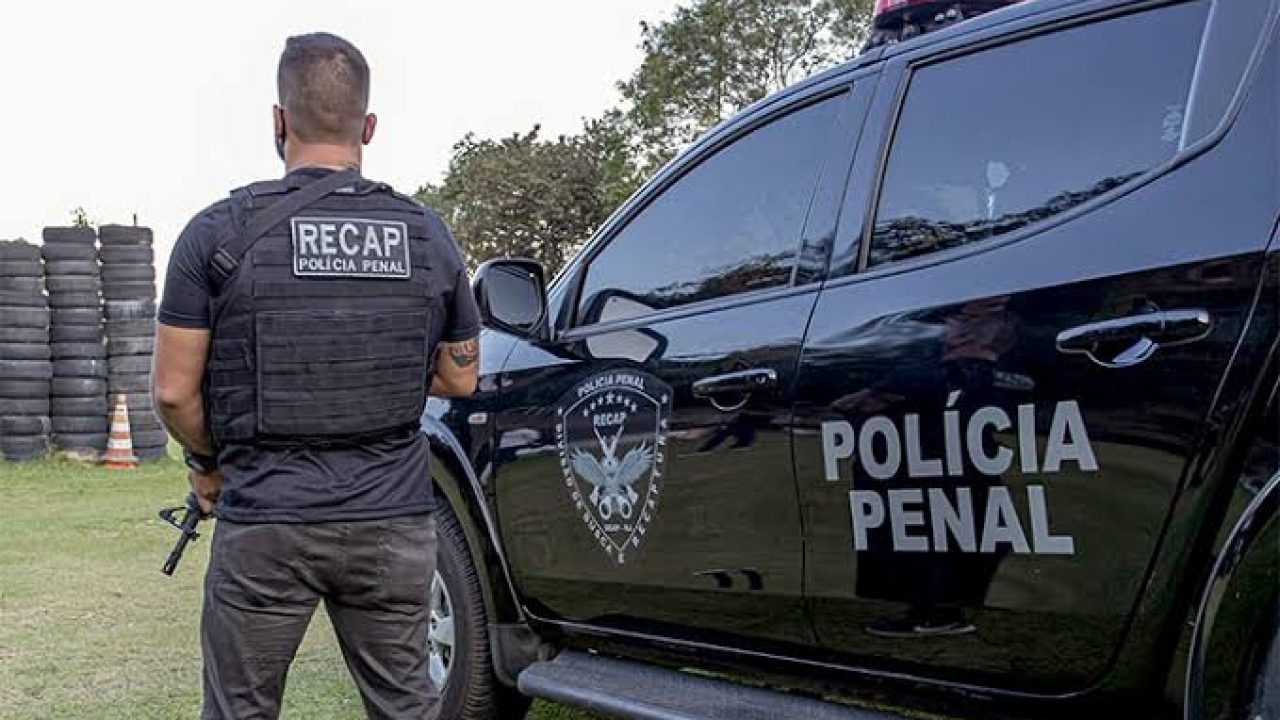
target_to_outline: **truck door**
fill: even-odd
[[[1104,17],[1075,17],[1062,26],[999,44],[922,50],[890,61],[879,94],[860,148],[831,269],[801,353],[795,452],[807,548],[807,591],[821,643],[848,664],[1037,693],[1060,693],[1085,688],[1108,670],[1140,598],[1210,407],[1258,285],[1261,253],[1276,215],[1274,174],[1275,103],[1258,103],[1218,139],[1193,136],[1193,80],[1209,2],[1183,2]]]
[[[517,586],[537,616],[582,625],[687,637],[693,632],[812,642],[812,633],[802,608],[802,542],[789,437],[791,401],[801,338],[817,294],[818,266],[832,233],[856,134],[847,80],[755,119],[691,159],[584,253],[552,290],[552,303],[566,321],[552,343],[519,345],[506,365],[495,420],[499,447],[495,478],[498,511]]]

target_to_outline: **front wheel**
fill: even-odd
[[[1249,711],[1245,715],[1246,720],[1270,720],[1280,718],[1280,624],[1277,625],[1271,634],[1270,642],[1263,648],[1258,664],[1259,668],[1251,695]],[[1280,617],[1280,605],[1277,605],[1272,617]]]
[[[436,512],[439,544],[436,573],[430,585],[429,674],[440,695],[437,718],[455,720],[518,720],[525,717],[531,701],[500,682],[493,673],[487,629],[487,618],[480,586],[480,579],[472,561],[461,524],[452,510],[446,506]]]

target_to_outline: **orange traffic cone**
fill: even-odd
[[[111,469],[137,469],[138,463],[133,451],[126,395],[119,394],[113,411],[109,437],[106,451],[103,457],[104,467]]]

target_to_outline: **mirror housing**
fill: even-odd
[[[538,261],[521,258],[489,260],[477,269],[472,282],[472,288],[484,326],[529,338],[546,339],[547,331],[545,320],[547,309],[544,270]]]

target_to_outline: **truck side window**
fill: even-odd
[[[823,150],[840,105],[838,96],[810,105],[756,129],[709,157],[671,185],[629,222],[590,263],[584,278],[578,314],[578,325],[625,318],[657,310],[790,283],[802,226],[820,169]]]
[[[902,107],[883,180],[869,253],[871,267],[965,245],[1008,233],[1070,209],[1139,176],[1178,152],[1200,38],[1206,17],[1206,2],[1189,2],[1068,29],[948,60],[915,71]]]

